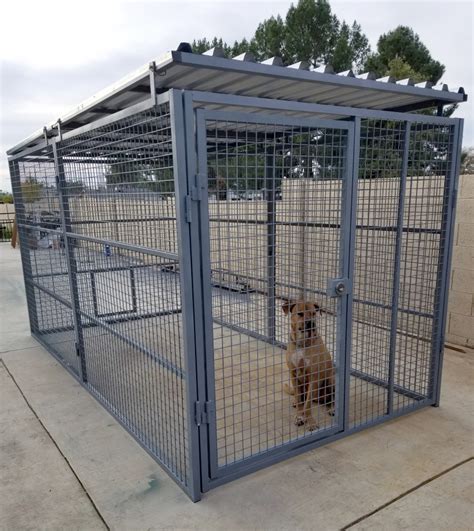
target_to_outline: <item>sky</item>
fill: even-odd
[[[277,14],[286,15],[291,1],[207,1],[113,0],[49,0],[45,3],[34,0],[4,0],[0,6],[0,190],[11,190],[6,150],[92,95],[137,68],[173,49],[182,41],[192,42],[194,38],[220,36],[227,42],[251,37],[260,21]],[[471,98],[460,106],[455,115],[465,119],[463,145],[474,146],[474,103],[473,58],[474,1],[413,1],[407,0],[341,1],[331,0],[334,14],[348,22],[359,21],[374,50],[379,36],[401,24],[411,26],[434,57],[447,67],[443,80],[451,87],[462,86]]]

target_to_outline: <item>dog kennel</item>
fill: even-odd
[[[285,68],[277,57],[258,64],[248,53],[229,60],[216,48],[202,55],[176,50],[120,81],[8,151],[15,200],[31,333],[145,448],[194,501],[211,488],[282,459],[384,421],[439,402],[441,372],[462,121],[440,116],[444,105],[465,101],[464,90],[404,80],[376,79],[372,74],[334,73],[328,65],[311,69],[302,62]],[[290,376],[285,360],[290,321],[281,308],[287,301],[318,301],[317,329],[332,357],[335,377],[334,416],[315,400],[311,408],[317,429],[295,425],[291,398],[282,391]],[[438,109],[438,116],[414,112],[429,107]]]

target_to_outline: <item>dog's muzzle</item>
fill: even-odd
[[[304,329],[306,338],[310,338],[311,337],[313,332],[316,328],[314,321],[310,320],[309,320],[305,322],[305,324]]]

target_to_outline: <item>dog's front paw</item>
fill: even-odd
[[[301,426],[305,424],[306,420],[306,418],[302,415],[297,414],[295,417],[295,421],[294,422],[296,426]]]
[[[305,421],[306,428],[310,431],[312,431],[318,429],[318,426],[315,421],[311,416],[310,418],[306,418],[306,423]]]
[[[335,416],[335,411],[333,406],[330,406],[328,409],[328,414],[331,416]]]

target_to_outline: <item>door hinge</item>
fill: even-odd
[[[197,185],[190,188],[190,192],[185,198],[185,203],[186,219],[187,223],[192,223],[192,202],[194,201],[198,202],[202,200],[203,193],[204,187],[204,178],[199,173],[196,177],[196,181]]]
[[[197,401],[195,403],[195,421],[197,426],[204,424],[209,424],[210,417],[214,412],[214,404],[210,401],[203,402]]]

